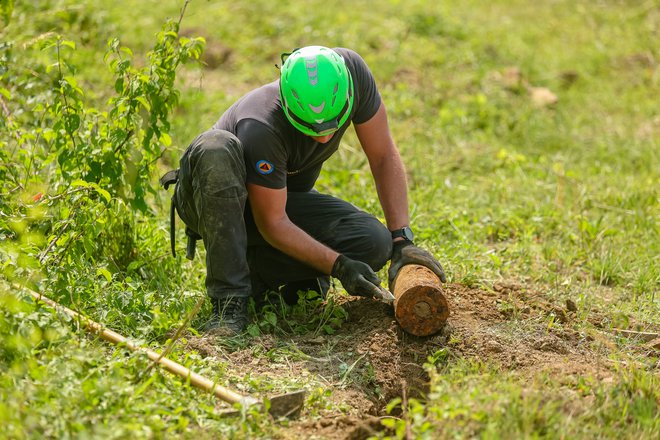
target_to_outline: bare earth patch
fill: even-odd
[[[392,307],[377,301],[359,298],[346,298],[342,306],[348,313],[348,321],[333,335],[306,335],[283,338],[267,335],[252,339],[249,347],[233,351],[221,349],[213,338],[193,337],[188,339],[189,348],[197,351],[203,356],[212,356],[228,362],[228,372],[234,376],[257,375],[283,381],[297,378],[310,377],[332,392],[326,396],[330,404],[314,411],[304,409],[300,418],[281,428],[282,438],[363,439],[383,429],[379,422],[389,401],[405,392],[407,396],[422,398],[427,390],[429,378],[423,366],[429,356],[444,348],[454,357],[473,357],[499,365],[504,370],[529,378],[542,372],[555,378],[589,375],[600,380],[612,380],[612,364],[607,358],[609,339],[597,333],[587,334],[574,328],[573,323],[576,319],[575,304],[551,304],[540,294],[515,283],[502,283],[487,291],[451,283],[443,286],[452,311],[448,322],[438,334],[428,337],[416,337],[403,332],[395,321]]]

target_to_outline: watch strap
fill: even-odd
[[[392,239],[399,238],[399,237],[411,242],[413,241],[413,235],[412,231],[410,227],[407,226],[402,228],[392,231],[391,232]]]

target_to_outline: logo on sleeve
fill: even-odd
[[[266,175],[271,174],[274,170],[274,165],[271,163],[265,160],[261,160],[256,163],[256,170],[261,174]]]

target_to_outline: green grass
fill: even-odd
[[[489,290],[501,280],[515,280],[541,293],[546,300],[559,303],[571,298],[579,307],[576,331],[593,334],[592,311],[601,314],[599,332],[615,327],[660,331],[660,193],[658,97],[660,93],[660,5],[655,1],[426,1],[254,2],[191,2],[183,19],[182,34],[206,38],[205,68],[189,64],[178,69],[179,104],[170,118],[172,143],[162,156],[152,177],[175,165],[190,139],[211,125],[236,98],[260,84],[276,79],[280,53],[307,44],[351,47],[361,54],[372,68],[388,111],[390,126],[408,169],[412,222],[420,244],[433,252],[445,267],[450,281]],[[8,121],[18,122],[26,139],[35,135],[41,106],[52,100],[53,52],[39,48],[45,33],[54,32],[77,45],[65,54],[88,105],[103,108],[114,92],[114,75],[103,62],[108,38],[117,37],[134,52],[135,65],[143,66],[165,19],[178,18],[182,1],[54,1],[16,3],[10,23],[0,31],[0,50],[0,90],[11,119],[1,106],[0,274],[0,339],[0,438],[118,437],[274,437],[285,427],[257,413],[237,419],[221,419],[214,410],[215,401],[168,376],[153,372],[147,380],[137,378],[148,362],[142,357],[86,337],[71,322],[23,298],[9,283],[26,281],[60,301],[145,344],[161,348],[203,292],[204,260],[171,259],[167,235],[168,197],[162,192],[148,195],[149,211],[141,214],[119,201],[83,212],[92,235],[84,235],[67,251],[56,245],[43,265],[38,260],[79,199],[38,204],[32,199],[38,191],[54,196],[65,190],[55,162],[33,163],[36,151],[19,147]],[[542,372],[525,376],[497,364],[453,354],[427,367],[432,380],[426,401],[393,402],[392,429],[375,435],[405,438],[407,428],[418,438],[656,438],[660,432],[657,354],[640,355],[642,343],[620,340],[606,351],[617,367],[608,383],[584,373],[562,379]],[[342,197],[382,218],[367,163],[352,132],[325,168],[316,188]],[[318,319],[306,324],[300,316],[309,310],[278,309],[276,305],[259,315],[250,336],[227,344],[226,351],[249,346],[265,333],[283,340],[296,334],[325,335],[342,323],[342,311],[321,305]],[[266,393],[274,386],[261,376],[234,377],[226,360],[206,358],[177,346],[172,356],[229,386]],[[308,378],[310,420],[331,406],[332,389],[317,378]],[[284,343],[273,349],[254,348],[254,357],[278,360],[300,358],[296,345]],[[559,101],[546,107],[533,104],[529,87],[548,87]],[[300,384],[295,377],[280,377],[280,389]],[[209,312],[207,304],[192,326],[198,328]],[[12,185],[12,169],[21,175],[20,186]],[[184,249],[183,233],[179,233],[178,249]],[[520,332],[526,324],[521,320],[513,323]]]
[[[570,377],[558,380],[544,375],[528,378],[521,378],[484,363],[458,359],[433,372],[433,384],[426,402],[411,399],[404,413],[385,422],[397,433],[393,438],[403,438],[406,424],[411,426],[412,438],[488,438],[652,438],[657,429],[657,380],[650,372],[623,370],[617,373],[616,383],[603,383],[592,377]],[[401,412],[401,399],[390,404],[390,412]]]

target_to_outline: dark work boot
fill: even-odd
[[[248,298],[237,296],[218,299],[211,297],[212,307],[213,309],[211,318],[204,327],[204,331],[213,333],[219,336],[234,336],[243,332],[247,326],[248,320],[248,312],[247,308]]]
[[[330,278],[325,276],[316,278],[291,282],[288,283],[281,287],[280,294],[287,305],[296,305],[298,301],[298,292],[301,291],[306,292],[311,290],[317,292],[323,298],[325,298],[330,286]]]

